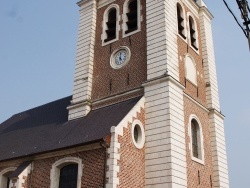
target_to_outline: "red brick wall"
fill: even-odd
[[[199,47],[198,53],[192,48],[191,48],[189,44],[180,37],[182,36],[178,36],[177,42],[178,46],[179,69],[179,71],[180,83],[185,86],[185,88],[184,92],[191,96],[193,98],[198,101],[204,105],[206,105],[206,88],[205,81],[204,76],[205,78],[202,61],[203,60],[202,55],[202,48],[201,43],[200,28],[199,19],[195,17],[194,16],[197,27],[198,37],[198,45],[199,43],[198,49]],[[199,73],[199,76],[197,73],[197,86],[193,85],[192,83],[185,79],[185,63],[184,58],[187,53],[188,53],[194,58],[196,65],[196,69]],[[185,8],[185,12],[186,20],[188,19],[187,14],[187,12],[191,12],[190,11],[186,6]],[[187,31],[187,36],[189,36],[189,31]]]
[[[118,187],[119,188],[144,188],[145,186],[145,146],[141,149],[136,148],[133,143],[131,133],[132,123],[128,123],[128,128],[124,128],[123,132],[123,136],[119,136],[118,141],[121,145],[120,152],[120,159],[118,162],[118,166],[120,166],[120,173],[119,171],[118,176],[120,183]],[[140,120],[143,124],[144,126],[145,124],[145,113],[144,109],[141,109],[141,112],[137,114],[137,115],[136,119]]]
[[[97,10],[97,19],[96,36],[94,60],[93,75],[93,80],[92,101],[101,98],[106,97],[110,95],[129,90],[136,87],[140,86],[146,79],[147,68],[146,65],[146,27],[145,10],[146,8],[145,1],[141,1],[142,10],[141,12],[143,19],[141,23],[141,31],[128,37],[122,38],[122,29],[120,30],[119,35],[119,40],[105,46],[102,46],[102,42],[101,38],[102,32],[102,24],[104,12],[110,4]],[[131,58],[127,65],[126,65],[120,69],[113,69],[110,65],[110,58],[113,51],[121,46],[126,46],[130,48],[131,52]],[[119,5],[120,9],[120,15],[122,17],[124,0],[116,0],[114,3]],[[112,89],[110,92],[110,80],[112,80]],[[127,82],[128,73],[129,75],[129,85]],[[122,19],[119,24],[122,28]]]
[[[103,149],[102,148],[98,149],[86,151],[85,151],[73,154],[70,154],[62,156],[41,159],[33,161],[33,172],[32,170],[28,177],[23,177],[25,178],[25,182],[23,184],[24,188],[49,188],[50,186],[50,174],[52,167],[53,164],[58,160],[67,157],[77,157],[82,159],[83,168],[82,175],[81,184],[81,188],[88,188],[92,187],[95,188],[99,187],[103,187],[104,169],[105,154]],[[4,167],[6,168],[0,168],[0,170],[2,170],[9,167]],[[18,164],[14,165],[18,167]]]
[[[186,138],[187,164],[188,188],[193,188],[197,187],[204,188],[211,188],[210,181],[210,175],[213,176],[212,156],[210,139],[209,122],[208,114],[207,112],[185,97],[184,98],[184,110],[185,132]],[[188,135],[188,130],[189,118],[191,114],[193,114],[197,116],[200,121],[202,129],[203,136],[204,152],[204,161],[205,161],[204,165],[196,162],[191,159],[191,155],[189,147],[190,139]],[[200,173],[200,183],[199,185],[198,178],[198,170]]]
[[[209,123],[208,112],[189,99],[184,96],[184,114],[186,142],[187,160],[187,174],[188,188],[200,187],[201,188],[211,188],[210,176],[214,175],[213,174],[212,158],[210,138]],[[179,75],[181,84],[185,86],[184,92],[190,96],[195,100],[204,106],[206,106],[206,85],[204,77],[205,77],[203,68],[202,59],[203,61],[202,51],[199,19],[194,16],[197,27],[199,48],[198,53],[192,48],[190,47],[188,43],[181,38],[181,36],[178,36],[178,47],[179,69]],[[205,163],[204,165],[196,162],[191,159],[191,155],[189,147],[190,139],[188,135],[188,130],[189,118],[192,113],[197,116],[201,123],[203,136],[204,152],[204,159]],[[194,59],[196,64],[197,78],[197,86],[185,79],[185,56],[188,52]],[[188,18],[186,13],[191,11],[185,6],[185,11],[186,21]],[[200,182],[199,184],[198,170],[200,175]],[[187,37],[189,34],[187,30],[187,32]]]

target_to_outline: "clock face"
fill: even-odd
[[[126,65],[129,61],[131,57],[131,53],[129,48],[125,46],[122,46],[120,47],[111,54],[110,60],[110,64],[113,69],[119,69]]]
[[[127,57],[127,53],[126,50],[121,50],[117,52],[115,58],[115,64],[117,65],[121,65],[125,62]]]

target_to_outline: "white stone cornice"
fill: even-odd
[[[110,96],[99,99],[92,101],[92,105],[94,106],[108,101],[110,100],[114,100],[119,98],[124,97],[137,92],[142,91],[143,88],[142,87],[138,87],[127,91],[118,93],[113,95],[110,95]]]
[[[214,18],[212,14],[207,8],[208,7],[202,6],[201,8],[200,6],[199,13],[203,12],[201,13],[205,13],[206,16],[211,20]]]
[[[209,109],[209,113],[212,114],[213,113],[217,115],[222,119],[224,120],[225,116],[220,112],[217,110],[213,108],[214,109]]]
[[[184,90],[185,88],[182,84],[171,76],[166,74],[166,75],[161,76],[148,80],[141,85],[144,87],[152,85],[163,82],[168,81],[172,82],[173,83],[181,89]]]

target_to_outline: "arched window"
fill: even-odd
[[[198,138],[199,128],[196,121],[194,119],[191,121],[191,125],[192,139],[192,152],[194,157],[199,158],[199,153]]]
[[[191,115],[190,118],[189,134],[190,138],[191,145],[190,146],[191,152],[191,156],[192,160],[193,160],[200,163],[204,164],[204,152],[203,141],[203,137],[202,128],[200,123],[198,119],[195,115]]]
[[[119,28],[119,6],[115,4],[112,4],[105,10],[103,20],[103,32],[102,37],[103,45],[108,44],[116,40],[118,40]]]
[[[182,38],[186,39],[185,30],[185,20],[184,13],[183,9],[179,3],[177,3],[177,13],[178,29],[178,33]]]
[[[10,182],[10,180],[9,175],[14,172],[16,168],[15,167],[12,167],[8,168],[0,172],[0,187],[3,188],[9,188]]]
[[[81,187],[82,167],[82,161],[80,158],[72,157],[65,157],[67,158],[63,158],[55,162],[52,166],[50,177],[51,181],[50,188],[79,188]]]
[[[60,169],[59,188],[76,188],[77,186],[77,179],[78,169],[78,165],[76,164],[70,164],[65,166]]]
[[[198,50],[197,31],[196,25],[194,20],[190,15],[189,17],[189,24],[190,40],[191,46],[196,50]]]
[[[127,0],[124,2],[123,11],[124,11],[123,16],[123,36],[128,36],[135,33],[135,32],[140,31],[140,1],[138,0]]]

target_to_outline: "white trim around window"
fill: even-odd
[[[102,46],[104,46],[108,44],[112,43],[118,40],[119,38],[120,25],[119,24],[120,20],[120,16],[119,5],[115,4],[111,4],[105,11],[103,16],[102,27],[102,33],[101,38],[102,42]],[[106,23],[108,20],[108,16],[111,9],[116,9],[116,37],[113,39],[109,41],[105,42],[103,41],[108,38],[107,37],[106,31],[108,28]]]
[[[4,176],[8,173],[14,172],[16,169],[16,167],[10,167],[8,168],[7,168],[1,171],[0,174],[0,187],[2,188],[3,186],[3,188],[7,186],[7,183],[6,185],[7,181],[7,177]]]
[[[184,6],[182,2],[178,0],[176,4],[176,11],[177,27],[177,33],[181,38],[182,39],[186,42],[187,42],[187,25],[186,14]],[[180,33],[179,35],[179,30],[178,23],[179,25],[178,16],[177,10],[179,6],[180,10],[181,17],[183,18],[182,26],[184,27],[182,34],[186,37],[184,38]]]
[[[203,135],[202,126],[197,116],[193,114],[189,117],[188,129],[189,141],[190,139],[189,148],[192,160],[204,165],[205,162],[204,157],[204,146]],[[198,157],[195,157],[193,154],[193,147],[192,132],[191,128],[192,120],[196,121],[198,127],[197,132],[197,136],[198,152]]]
[[[81,188],[81,180],[83,167],[82,163],[82,159],[75,157],[65,157],[55,162],[52,166],[52,168],[50,174],[50,179],[51,183],[50,184],[50,188],[57,188],[59,187],[60,169],[65,166],[71,164],[78,164],[78,168],[77,183],[77,188]]]
[[[137,29],[134,31],[127,33],[127,34],[125,33],[128,29],[126,22],[128,21],[128,18],[126,14],[129,12],[128,6],[129,4],[132,0],[126,0],[123,5],[123,10],[122,19],[123,21],[122,26],[122,30],[123,38],[127,37],[128,36],[132,35],[140,31],[141,31],[141,24],[142,20],[141,9],[141,5],[140,0],[136,0],[137,2]]]
[[[135,119],[132,124],[131,133],[133,144],[134,144],[136,148],[141,149],[144,147],[145,141],[145,133],[144,128],[142,122],[137,119]]]

